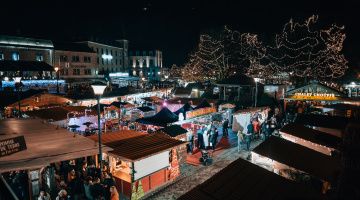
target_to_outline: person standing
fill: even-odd
[[[120,198],[119,199],[119,194],[115,186],[111,186],[110,189],[110,200],[119,200]]]
[[[228,132],[229,124],[229,120],[227,119],[226,118],[223,124],[223,137],[228,137]]]
[[[38,200],[50,200],[50,195],[44,191],[40,191],[40,196],[39,194]]]
[[[251,138],[254,132],[253,126],[250,122],[247,127],[247,133],[244,133],[245,137],[246,147],[248,152],[250,150]]]
[[[214,127],[214,129],[212,139],[212,146],[213,150],[215,150],[217,142],[218,135],[218,131],[216,127]]]

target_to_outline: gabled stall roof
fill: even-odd
[[[174,114],[179,115],[180,113],[184,113],[183,114],[185,117],[185,113],[188,111],[194,110],[193,109],[189,103],[185,103],[183,107],[182,107],[176,111],[175,110]]]
[[[144,100],[148,102],[157,103],[157,102],[161,102],[165,99],[160,98],[156,96],[150,96],[152,97],[147,97],[141,98]]]
[[[295,94],[296,93],[331,93],[338,97],[345,97],[347,96],[343,93],[337,90],[326,85],[322,84],[318,82],[313,82],[311,83],[306,85],[290,90],[286,92],[286,96],[290,96]]]
[[[343,130],[345,130],[345,128],[349,121],[349,119],[344,117],[336,116],[321,115],[309,114],[298,114],[295,120],[295,123],[311,126],[321,127],[328,128]]]
[[[137,107],[136,109],[140,110],[142,112],[148,112],[153,111],[155,110],[147,106],[143,106],[141,107]]]
[[[281,128],[280,132],[283,132],[311,142],[336,149],[339,149],[339,145],[341,144],[342,140],[338,137],[316,130],[307,127],[301,124],[291,123],[290,123]]]
[[[321,196],[310,188],[306,186],[286,179],[269,171],[251,163],[241,159],[238,159],[226,167],[209,179],[200,185],[197,186],[179,198],[179,200],[218,200],[222,199],[243,200],[258,200],[281,199],[321,199]]]
[[[158,130],[161,132],[165,132],[164,133],[172,137],[176,137],[176,136],[187,133],[187,130],[183,128],[179,125],[172,125]]]
[[[110,153],[122,159],[133,161],[143,159],[170,149],[185,143],[179,140],[173,139],[164,135],[160,134],[149,134],[128,130],[124,130],[116,132],[102,135],[102,140],[103,144],[114,149]],[[89,137],[95,141],[98,141],[98,136],[94,135]]]
[[[14,137],[22,135],[24,136],[27,148],[26,150],[9,155],[4,157],[0,157],[0,173],[19,170],[34,169],[46,166],[52,163],[66,160],[95,155],[98,153],[98,146],[92,140],[82,136],[73,134],[65,129],[59,128],[53,125],[44,123],[40,120],[36,119],[7,119],[3,120],[0,120],[0,140],[10,137]],[[104,153],[112,149],[104,146],[103,149]]]
[[[314,176],[322,180],[330,181],[334,181],[340,169],[340,164],[338,159],[331,157],[297,144],[278,137],[273,136],[268,139],[256,147],[253,152],[286,165],[302,171]]]
[[[194,110],[202,108],[211,107],[211,105],[206,101],[208,100],[203,99],[199,105],[194,108]]]
[[[152,125],[165,127],[168,123],[172,123],[178,121],[178,116],[171,112],[168,108],[164,107],[162,110],[155,115],[150,117],[142,118],[136,120],[136,122],[140,122],[139,123]]]

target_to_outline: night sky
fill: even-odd
[[[345,44],[345,54],[352,67],[360,68],[360,6],[355,0],[334,2],[317,0],[315,4],[308,0],[296,1],[258,1],[254,0],[244,1],[192,1],[188,0],[176,1],[137,1],[133,0],[128,2],[122,1],[110,1],[106,0],[98,1],[63,0],[65,1],[46,0],[10,1],[2,0],[0,4],[0,34],[36,37],[61,41],[75,41],[88,39],[109,40],[124,38],[130,40],[130,48],[137,49],[137,48],[146,49],[157,48],[163,51],[165,64],[169,66],[174,63],[181,65],[187,60],[189,54],[195,47],[200,33],[208,31],[221,29],[225,24],[242,32],[258,33],[265,41],[281,30],[283,24],[291,18],[298,19],[304,19],[314,14],[318,14],[320,22],[324,24],[334,23],[345,25],[347,36]]]

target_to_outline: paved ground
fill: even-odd
[[[237,145],[237,138],[235,134],[230,134],[229,139],[231,144],[231,148],[225,150],[218,155],[213,158],[213,163],[208,166],[196,166],[190,165],[185,163],[180,165],[181,175],[178,179],[171,183],[145,196],[144,199],[151,200],[169,200],[176,199],[196,186],[202,183],[211,177],[222,169],[227,166],[232,162],[239,158],[245,159],[249,156],[249,152],[244,150],[238,152]],[[260,141],[262,140],[252,141],[251,148],[252,149],[262,142]]]

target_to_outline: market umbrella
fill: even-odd
[[[69,125],[68,128],[75,129],[80,127],[80,126],[73,124],[75,125]]]
[[[92,124],[94,123],[88,121],[88,122],[83,123],[83,125],[86,125],[88,127]]]

